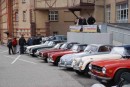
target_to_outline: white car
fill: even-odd
[[[85,49],[84,52],[79,53],[67,54],[61,57],[60,61],[58,66],[61,67],[69,68],[73,68],[73,67],[72,63],[74,58],[76,58],[80,57],[80,58],[85,56],[96,55],[102,54],[106,54],[110,53],[112,46],[110,45],[94,44],[92,44],[88,45]]]
[[[127,56],[127,54],[126,49],[122,46],[118,46],[120,47],[114,47],[110,53],[108,54],[95,55],[83,57],[81,58],[75,58],[73,61],[73,68],[76,72],[78,74],[85,74],[85,72],[88,76],[89,67],[88,69],[89,66],[88,66],[90,62],[95,61],[103,60],[114,59],[119,59],[123,57],[123,56]]]
[[[42,45],[46,45],[50,42],[48,41],[47,41],[43,44],[36,45],[28,46],[26,48],[26,53],[29,53],[31,49],[31,48],[36,47],[40,47]]]

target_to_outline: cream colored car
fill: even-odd
[[[118,47],[114,47],[110,53],[108,54],[95,55],[83,57],[81,58],[75,58],[73,61],[73,68],[77,74],[87,74],[88,75],[89,68],[88,67],[89,63],[93,61],[105,60],[112,59],[119,59],[125,56],[127,56],[128,53],[126,49],[122,46]]]

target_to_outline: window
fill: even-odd
[[[22,0],[23,5],[25,2],[26,4],[26,0]]]
[[[109,5],[106,9],[106,19],[107,23],[111,23],[110,22],[111,10],[110,6]]]
[[[49,21],[58,21],[58,11],[49,11]]]
[[[18,12],[16,12],[15,15],[15,21],[17,22],[19,20],[18,17]]]
[[[117,5],[116,10],[116,19],[118,23],[127,23],[128,21],[128,4],[119,4],[121,5]]]
[[[26,22],[26,11],[23,11],[23,22]]]

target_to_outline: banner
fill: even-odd
[[[73,26],[69,26],[70,31],[73,32],[80,32],[81,26],[71,25]]]
[[[83,25],[83,32],[94,33],[98,32],[97,31],[97,25]]]

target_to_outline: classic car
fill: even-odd
[[[73,68],[73,67],[72,63],[74,58],[82,57],[92,55],[106,54],[110,52],[113,46],[109,45],[95,44],[91,44],[89,45],[85,48],[84,52],[79,53],[67,54],[61,57],[60,61],[58,65],[59,67],[72,68]]]
[[[67,38],[66,35],[55,35],[53,36],[43,37],[42,40],[43,43],[47,41],[50,41],[55,40],[67,42]]]
[[[37,47],[32,47],[29,53],[30,55],[35,56],[37,56],[35,54],[38,49],[40,50],[41,49],[51,48],[55,46],[57,43],[61,43],[61,41],[57,41],[53,40],[55,41],[51,41],[47,44],[49,45],[44,45]]]
[[[74,45],[71,50],[68,51],[58,52],[51,53],[51,54],[48,59],[48,62],[55,64],[53,65],[58,65],[58,63],[61,57],[66,54],[69,54],[81,52],[84,50],[87,45],[85,44],[76,44],[78,45]]]
[[[38,49],[36,53],[34,54],[38,57],[40,53],[41,52],[45,50],[48,51],[53,50],[60,49],[60,48],[63,44],[64,43],[60,43],[56,44],[53,48],[43,49]]]
[[[94,76],[100,80],[104,82],[114,82],[115,84],[120,83],[118,82],[122,79],[120,79],[123,74],[124,73],[129,72],[130,74],[130,47],[125,48],[127,49],[122,48],[118,48],[119,51],[123,53],[123,55],[121,55],[122,57],[121,59],[107,60],[102,60],[93,62],[89,64],[89,70],[90,68],[91,72],[88,73],[91,74],[93,76]],[[112,56],[111,58],[113,58]]]
[[[41,47],[39,46],[44,45],[45,46],[46,44],[47,46],[50,41],[46,41],[45,43],[37,45],[27,46],[25,47],[26,51],[26,53],[28,53],[29,55],[29,53],[31,49],[31,48],[36,47]]]
[[[41,58],[42,59],[46,61],[44,62],[47,62],[48,54],[54,52],[52,53],[57,52],[61,52],[66,51],[71,49],[73,45],[78,44],[80,43],[74,42],[66,42],[68,43],[64,43],[60,48],[60,49],[49,50],[45,50],[40,52],[39,55]]]
[[[111,84],[108,85],[110,86],[106,86],[109,87],[130,87],[130,73],[128,72],[126,72],[122,74],[120,79],[121,79],[117,85],[111,86]],[[104,85],[100,83],[95,83],[97,84],[94,84],[90,87],[106,87],[105,85]]]
[[[130,46],[126,45],[128,46],[121,46],[113,47],[112,51],[108,54],[95,55],[83,57],[79,59],[81,60],[78,61],[78,63],[75,59],[73,63],[73,68],[76,72],[78,74],[84,74],[88,75],[89,68],[88,67],[89,63],[93,62],[94,61],[104,60],[111,59],[111,60],[114,59],[121,59],[122,57],[126,57],[127,55],[126,49],[127,51],[129,47],[130,49]]]

